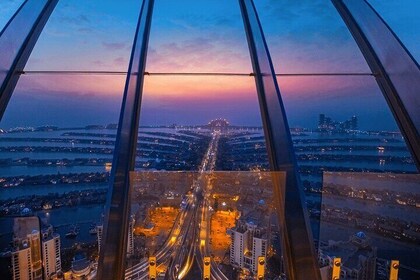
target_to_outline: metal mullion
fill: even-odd
[[[0,70],[7,72],[3,80],[0,80],[0,119],[2,119],[7,106],[20,77],[21,76],[17,73],[23,70],[36,43],[45,25],[58,2],[58,0],[46,0],[39,14],[31,25],[26,30],[21,28],[17,30],[15,23],[25,16],[25,8],[29,7],[39,0],[26,0],[20,7],[3,29],[0,34],[0,46],[6,48],[16,48],[16,54],[11,65],[5,66],[9,68]],[[14,33],[12,34],[17,37],[8,38],[9,33]],[[0,52],[7,52],[0,47]],[[12,40],[17,38],[18,36],[18,40]],[[23,33],[24,35],[20,37]]]
[[[420,170],[420,96],[418,93],[420,86],[420,68],[418,64],[401,42],[370,4],[364,0],[342,1],[344,0],[332,0],[332,2],[346,24],[363,55],[372,72],[376,73],[375,78],[392,113],[406,141],[408,147],[419,170]]]
[[[130,210],[130,201],[131,197],[130,186],[130,172],[134,170],[141,103],[144,79],[144,71],[146,63],[147,52],[154,1],[155,0],[144,0],[141,8],[130,60],[120,115],[115,147],[111,174],[105,213],[105,217],[103,235],[98,267],[98,275],[97,279],[124,279],[128,231],[128,222]]]
[[[15,72],[20,75],[127,75],[127,72],[123,71],[119,71],[83,70],[25,70]],[[150,76],[232,76],[249,77],[253,77],[255,73],[242,73],[220,72],[149,72],[145,71],[143,75]],[[318,73],[278,73],[274,76],[283,77],[301,77],[336,76],[377,76],[372,73],[362,73],[364,72],[356,73],[344,73]]]
[[[312,279],[320,279],[312,237],[299,178],[293,145],[285,112],[272,63],[255,7],[252,0],[239,0],[251,58],[255,76],[256,87],[258,95],[270,167],[272,171],[286,171],[286,185],[285,190],[275,189],[278,217],[281,229],[282,244],[281,248],[285,264],[285,272],[288,279],[308,279],[309,274]],[[255,25],[251,23],[250,17],[253,17]]]

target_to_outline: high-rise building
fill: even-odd
[[[42,280],[42,266],[41,243],[40,227],[38,218],[34,217],[20,217],[14,219],[13,234],[14,235],[13,242],[13,250],[11,255],[12,263],[12,275],[14,280]]]
[[[320,114],[319,117],[318,124],[317,128],[319,132],[328,132],[339,133],[350,132],[358,129],[358,120],[357,116],[354,115],[349,119],[342,122],[336,121],[329,117],[328,117],[324,114]]]
[[[357,130],[358,128],[358,120],[357,116],[353,115],[355,116],[352,116],[351,121],[351,129],[353,130]]]
[[[257,267],[258,257],[263,256],[265,257],[267,252],[267,235],[265,230],[251,222],[239,221],[237,227],[230,229],[228,233],[231,235],[232,241],[230,247],[230,261],[231,265],[237,267],[248,270],[254,273],[257,271]]]
[[[39,221],[37,217],[20,217],[14,219],[13,237],[13,250],[11,254],[12,272],[12,276],[14,280],[22,280],[26,279],[31,280],[43,279],[47,280],[52,279],[56,279],[61,275],[61,270],[60,235],[53,232],[53,227],[49,226],[41,231]]]
[[[103,225],[101,224],[102,225],[98,225],[96,226],[97,232],[97,237],[98,251],[99,253],[101,246],[102,242],[103,230]]]
[[[318,127],[319,129],[325,125],[325,118],[326,118],[325,114],[320,114],[319,117]]]
[[[127,257],[129,257],[133,255],[134,251],[134,235],[133,237],[134,229],[134,225],[135,221],[134,216],[131,216],[130,222],[129,223],[129,227],[127,245]]]
[[[52,226],[50,226],[42,231],[42,253],[45,279],[52,279],[58,276],[61,272],[61,267],[60,238],[59,234],[53,232]]]

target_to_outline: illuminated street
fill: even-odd
[[[149,275],[148,257],[156,257],[158,279],[197,279],[203,276],[203,257],[210,257],[210,279],[229,280],[242,272],[232,253],[233,232],[243,233],[248,230],[243,227],[249,227],[249,240],[261,243],[260,249],[253,249],[252,244],[244,248],[244,253],[237,250],[233,253],[248,257],[247,273],[252,276],[255,272],[255,258],[262,255],[266,256],[270,246],[265,245],[272,235],[270,222],[273,192],[271,179],[273,174],[257,172],[213,172],[216,165],[220,138],[224,133],[216,129],[211,134],[212,138],[201,162],[199,172],[160,172],[158,178],[155,172],[135,172],[132,179],[133,189],[132,212],[137,218],[134,233],[140,245],[141,261],[126,269],[126,279],[148,279]]]
[[[209,252],[206,240],[204,248],[201,243],[201,239],[208,240],[210,227],[205,225],[210,223],[207,204],[203,199],[206,195],[203,191],[203,187],[200,183],[205,181],[204,171],[213,171],[216,162],[218,142],[220,137],[220,131],[213,132],[209,147],[202,161],[198,177],[192,186],[192,192],[185,200],[185,211],[179,212],[176,216],[176,211],[169,208],[154,209],[149,212],[143,226],[135,227],[135,234],[141,234],[145,236],[147,240],[145,244],[150,253],[154,254],[157,258],[158,270],[162,270],[167,267],[166,271],[162,272],[166,279],[183,279],[189,272],[196,257],[197,263],[201,264],[203,255],[209,255]],[[148,279],[148,264],[145,258],[142,261],[126,270],[126,279]],[[212,276],[215,272],[214,279],[226,279],[212,261]],[[164,240],[166,242],[158,242]]]

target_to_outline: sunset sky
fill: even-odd
[[[251,73],[252,69],[238,3],[236,0],[188,0],[184,1],[156,0],[154,10],[146,70],[150,72],[220,72]],[[137,0],[112,1],[108,0],[60,0],[44,30],[26,66],[26,70],[88,70],[127,71],[130,54],[141,1]],[[330,1],[324,0],[255,0],[275,68],[277,73],[370,72],[368,67],[350,34]],[[125,76],[88,76],[26,75],[21,78],[0,126],[4,127],[52,124],[64,127],[117,122],[125,80]],[[253,77],[213,77],[146,76],[143,98],[141,124],[148,125],[171,124],[202,124],[215,117],[223,117],[238,125],[260,125],[260,118]],[[283,77],[278,80],[291,126],[315,127],[318,113],[324,113],[338,120],[345,120],[354,114],[359,116],[362,129],[396,129],[395,124],[373,77],[347,77]],[[414,0],[368,0],[387,22],[416,59],[420,59],[419,35],[420,31],[420,1]],[[11,0],[2,0],[0,6],[0,30],[23,1]]]

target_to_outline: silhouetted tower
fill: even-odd
[[[353,130],[357,130],[358,128],[358,120],[357,116],[353,115],[351,119],[351,129]]]

